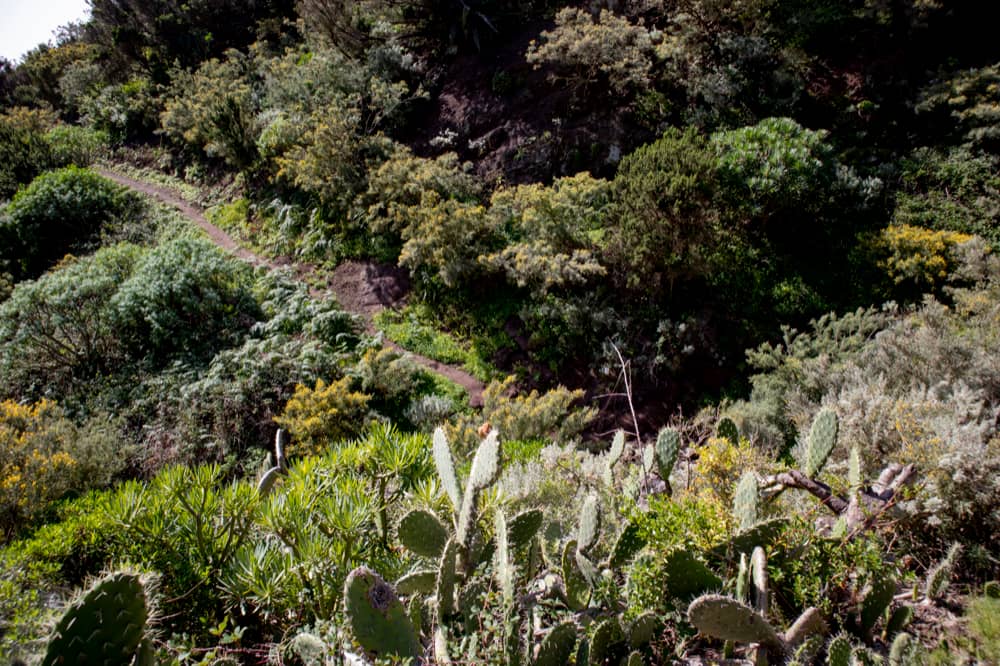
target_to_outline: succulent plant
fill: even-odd
[[[678,458],[681,446],[680,434],[676,430],[669,428],[664,428],[659,431],[655,446],[655,457],[659,475],[666,485],[667,493],[672,493],[669,479]]]
[[[724,417],[718,423],[716,431],[716,436],[727,440],[733,445],[739,445],[739,433],[736,425],[729,417]]]
[[[48,643],[42,666],[55,666],[65,664],[132,664],[143,651],[148,655],[147,622],[149,615],[145,588],[139,575],[131,572],[115,572],[100,578],[79,598],[71,603],[55,626]],[[145,640],[147,650],[141,650]]]
[[[814,477],[820,472],[825,465],[837,442],[839,424],[836,413],[832,409],[825,408],[818,413],[813,422],[808,439],[804,464],[804,471],[807,476]]]
[[[759,522],[759,486],[756,473],[752,470],[747,470],[741,476],[734,494],[734,517],[738,520],[740,530],[747,530]]]
[[[738,600],[717,594],[708,594],[695,599],[688,607],[688,621],[702,633],[723,640],[752,644],[756,643],[779,655],[788,655],[803,642],[813,636],[826,634],[826,625],[816,608],[808,608],[784,634],[780,634],[765,618],[753,608]]]
[[[944,558],[928,571],[925,583],[925,595],[927,599],[934,601],[941,599],[946,592],[950,584],[952,574],[962,551],[962,545],[956,541],[950,548],[945,558]]]
[[[365,650],[377,657],[392,657],[411,660],[415,664],[421,650],[417,633],[407,611],[398,598],[395,590],[376,573],[365,567],[360,567],[353,570],[346,579],[344,591],[344,609],[356,640]]]

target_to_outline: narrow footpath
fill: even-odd
[[[373,319],[376,314],[401,297],[401,294],[387,294],[382,281],[383,270],[372,262],[348,261],[337,267],[327,279],[322,280],[323,288],[313,287],[309,290],[313,296],[321,298],[331,292],[344,310],[361,318],[367,331],[372,334],[375,330]],[[124,186],[156,199],[179,210],[185,217],[202,229],[215,244],[237,257],[254,265],[275,269],[282,268],[291,269],[303,282],[318,275],[313,266],[298,262],[273,260],[255,253],[242,246],[225,231],[209,222],[201,208],[187,201],[168,188],[137,180],[103,167],[93,167],[96,172]],[[471,406],[482,406],[484,383],[461,368],[443,363],[403,349],[391,341],[385,341],[386,346],[406,354],[419,365],[454,382],[467,391]]]

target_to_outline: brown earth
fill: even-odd
[[[126,187],[152,197],[175,208],[204,231],[215,244],[242,260],[258,266],[274,269],[291,268],[299,279],[311,283],[310,294],[317,298],[323,298],[332,293],[339,305],[346,311],[360,317],[367,333],[375,333],[373,317],[383,309],[395,307],[404,302],[410,286],[407,272],[395,266],[364,261],[350,261],[342,263],[334,271],[319,278],[320,273],[311,265],[286,259],[273,259],[259,255],[243,247],[230,235],[207,220],[201,208],[185,200],[169,188],[137,180],[106,168],[95,168],[98,173]],[[404,350],[393,342],[386,341],[385,346],[404,353],[417,364],[458,384],[467,391],[471,406],[481,406],[484,384],[469,373],[459,368]]]

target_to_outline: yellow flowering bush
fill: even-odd
[[[883,230],[876,241],[876,247],[880,257],[879,265],[897,285],[906,282],[915,283],[918,287],[934,288],[940,285],[956,267],[957,262],[953,251],[955,247],[972,239],[971,235],[950,231],[938,231],[910,225],[891,225]]]
[[[292,455],[318,455],[333,442],[354,437],[364,429],[368,412],[367,407],[371,395],[350,390],[350,378],[346,377],[328,384],[319,378],[314,388],[297,384],[293,397],[286,403],[283,413],[273,419],[291,435],[293,442]]]
[[[54,402],[46,400],[30,405],[22,405],[10,400],[0,402],[0,530],[7,535],[45,508],[51,502],[72,488],[75,475],[76,460],[67,451],[67,443],[74,433],[73,426]]]
[[[725,507],[731,507],[735,486],[744,471],[752,469],[760,470],[770,463],[766,454],[745,438],[740,438],[739,445],[734,445],[727,438],[713,437],[704,445],[698,449],[699,457],[694,472],[691,485],[692,492],[703,500],[713,500]]]
[[[503,441],[542,439],[550,438],[555,442],[564,443],[580,434],[586,426],[596,416],[596,409],[573,407],[585,395],[582,390],[571,390],[561,386],[543,393],[533,390],[525,395],[510,395],[515,377],[510,375],[502,381],[493,381],[484,389],[482,413],[479,417],[462,417],[445,428],[450,442],[458,443],[459,447],[474,449],[481,435],[482,425],[486,423],[498,431]]]

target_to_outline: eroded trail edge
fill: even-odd
[[[104,167],[94,167],[95,172],[119,184],[156,199],[179,210],[184,216],[204,231],[213,243],[244,261],[272,269],[292,269],[299,279],[315,284],[318,273],[312,265],[291,261],[270,259],[247,249],[225,231],[209,221],[200,207],[184,199],[169,188],[138,180]],[[349,261],[340,265],[326,278],[320,281],[322,288],[310,287],[310,294],[320,298],[331,292],[344,310],[361,318],[367,332],[375,332],[373,317],[399,294],[387,294],[382,282],[385,269],[369,262]],[[405,354],[419,365],[460,385],[468,393],[471,406],[482,406],[484,384],[465,370],[403,349],[391,341],[385,341],[386,346]]]

